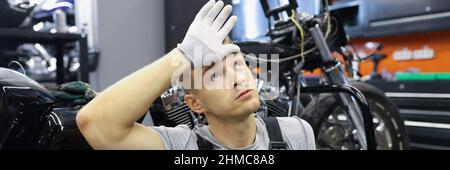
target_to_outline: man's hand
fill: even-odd
[[[224,45],[223,42],[230,32],[236,23],[238,17],[233,16],[229,19],[232,9],[231,5],[224,6],[222,1],[215,2],[215,0],[210,0],[199,12],[190,27],[182,43],[178,45],[178,49],[183,52],[186,57],[192,62],[195,68],[199,68],[205,65],[209,65],[211,62],[220,61],[226,56],[233,53],[239,52],[240,48],[236,45],[232,44],[228,44]]]

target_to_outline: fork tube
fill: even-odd
[[[321,55],[322,62],[324,63],[324,67],[322,69],[324,73],[326,81],[330,84],[345,85],[349,85],[347,78],[340,63],[335,60],[332,56],[329,48],[324,37],[320,28],[316,26],[310,29],[311,34]],[[357,137],[359,140],[362,148],[367,150],[367,138],[366,134],[363,120],[363,116],[354,97],[349,96],[345,94],[338,94],[338,98],[340,98],[343,104],[347,105],[349,110],[347,115],[350,119],[350,124],[354,126],[358,133]]]

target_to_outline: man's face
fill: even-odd
[[[217,63],[210,67],[203,68],[203,88],[195,91],[190,97],[194,97],[200,106],[200,110],[192,109],[195,111],[204,113],[208,116],[213,116],[221,119],[246,118],[257,110],[260,104],[258,92],[256,88],[256,83],[254,78],[244,59],[242,54],[234,54],[226,57],[223,62]]]

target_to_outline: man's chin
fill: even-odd
[[[256,110],[257,112],[260,106],[260,102],[259,98],[253,98],[253,99],[248,101],[248,102],[245,103],[244,107],[246,107],[246,111],[247,109],[249,113],[252,114],[256,112]]]

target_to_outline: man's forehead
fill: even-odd
[[[239,56],[242,56],[239,54],[233,54],[226,56],[224,59],[219,62],[213,63],[210,64],[210,66],[206,66],[202,68],[203,72],[204,73],[209,70],[214,69],[224,69],[225,63],[230,62],[232,62],[240,58]]]

